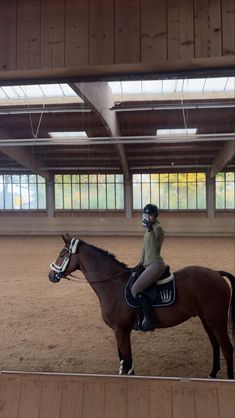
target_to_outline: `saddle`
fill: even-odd
[[[158,281],[149,287],[145,289],[142,293],[146,295],[150,301],[153,307],[162,307],[169,306],[174,303],[176,295],[175,282],[174,274],[170,272],[170,267],[171,266],[167,265],[163,274]],[[130,307],[135,308],[139,308],[138,303],[132,295],[131,290],[134,283],[142,272],[143,271],[136,271],[133,269],[129,280],[126,286],[124,291],[124,295],[126,302]]]

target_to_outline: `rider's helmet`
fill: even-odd
[[[148,204],[144,207],[143,212],[145,214],[150,215],[154,214],[157,217],[159,213],[159,209],[158,209],[157,205],[153,204]]]
[[[143,226],[146,227],[150,224],[148,223],[151,222],[151,224],[153,224],[159,213],[159,211],[158,207],[154,204],[147,204],[144,208],[143,210],[142,221]],[[150,215],[154,215],[154,220],[152,220],[150,222],[149,216]]]

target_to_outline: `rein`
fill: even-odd
[[[95,280],[89,279],[82,281],[77,277],[71,274],[70,274],[66,277],[61,277],[64,279],[70,281],[75,281],[83,283],[100,283],[108,281],[114,280],[118,277],[123,275],[132,270],[129,268],[128,267],[125,271],[118,273],[115,274],[111,276],[109,276],[101,280]],[[87,273],[88,278],[90,274],[98,276],[99,275],[103,277],[105,277],[105,275],[101,273],[91,271]],[[73,277],[75,279],[70,279],[69,276]]]

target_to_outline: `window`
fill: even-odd
[[[68,210],[101,210],[124,209],[124,178],[122,174],[70,174],[66,175],[55,175],[55,209]]]
[[[235,207],[235,173],[233,172],[221,172],[216,175],[216,209],[234,209]]]
[[[149,202],[157,204],[161,210],[195,210],[206,209],[206,173],[165,173],[161,174],[133,174],[133,209],[142,209]]]
[[[46,209],[46,196],[45,179],[37,175],[19,174],[3,174],[5,175],[0,174],[0,210],[35,210]]]

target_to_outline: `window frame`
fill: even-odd
[[[173,173],[169,172],[141,173],[134,173],[132,176],[132,191],[133,211],[142,211],[145,204],[149,202],[155,203],[159,208],[162,212],[189,212],[191,211],[202,212],[207,210],[207,173],[202,171],[197,171],[193,172],[191,171],[189,172],[179,172]],[[196,187],[196,192],[195,190],[196,197],[195,199],[196,203],[195,208],[189,208],[189,183],[195,183]],[[142,177],[148,175],[149,177],[150,190],[148,202],[143,202],[143,185],[148,183],[141,180],[144,178]],[[140,188],[141,192],[139,201],[141,202],[141,207],[135,207],[134,204],[135,200],[134,191],[134,185],[140,184]],[[176,207],[172,208],[171,209],[172,203],[170,200],[170,184],[176,184]],[[180,199],[181,201],[179,184],[185,184],[186,185],[185,192],[185,199],[186,207],[180,207]],[[165,185],[167,189],[167,202],[166,207],[162,207],[162,193],[163,187],[160,185]],[[202,182],[204,188],[203,193],[203,207],[200,207],[199,203],[200,199],[199,193],[200,193],[199,187]],[[158,184],[158,199],[152,199],[153,191],[153,186],[154,182]],[[188,177],[191,173],[196,175],[196,181],[189,181]],[[140,181],[135,183],[134,178],[135,174],[136,175],[140,176]],[[170,181],[170,175],[176,175],[176,181]],[[185,182],[178,178],[183,175],[186,175],[186,180]],[[157,176],[158,181],[152,181],[152,176]],[[161,181],[161,176],[166,176],[167,181]],[[201,181],[199,177],[201,173],[204,175],[204,179]]]
[[[69,174],[62,173],[53,174],[54,176],[55,211],[96,212],[125,211],[125,188],[124,175],[120,173],[67,173]],[[66,208],[65,207],[64,176],[69,176],[70,178],[70,200],[70,207]],[[62,184],[62,194],[60,197],[62,203],[59,208],[57,204],[58,195],[56,195],[56,184]],[[111,184],[113,186],[114,200],[113,198],[114,203],[113,207],[109,203],[108,190]],[[82,207],[82,194],[86,190],[81,185],[87,185],[87,207]],[[78,207],[75,207],[74,200],[73,185],[77,184],[78,192]],[[92,198],[92,188],[95,192],[94,201]],[[57,182],[57,177],[61,176],[61,183]],[[113,176],[113,181],[110,181],[108,176]],[[118,193],[119,185],[122,185],[122,189]],[[82,181],[87,177],[87,181]],[[78,181],[74,181],[77,177]],[[90,178],[93,177],[93,182]],[[96,204],[93,203],[96,199]],[[103,194],[101,193],[103,188]],[[120,199],[120,205],[118,203]]]
[[[47,211],[47,197],[46,182],[44,178],[38,174],[18,172],[10,173],[4,172],[0,172],[0,183],[2,187],[2,202],[2,206],[0,203],[0,212],[26,212]],[[35,185],[35,198],[32,202],[36,201],[36,205],[32,204],[30,199],[31,195],[31,190],[30,185]],[[6,188],[7,184],[10,185],[10,189],[9,196],[11,202],[8,208],[7,206],[6,199]],[[42,201],[40,201],[40,190],[42,183],[44,186]],[[27,185],[26,189],[27,197],[25,201],[24,194],[24,185]],[[6,182],[5,177],[8,176],[10,180],[9,182]],[[16,199],[19,199],[18,208],[17,206]],[[18,177],[18,181],[13,177]],[[18,189],[18,192],[16,193],[15,189]],[[42,203],[46,203],[43,206]],[[25,207],[26,204],[29,207]]]

